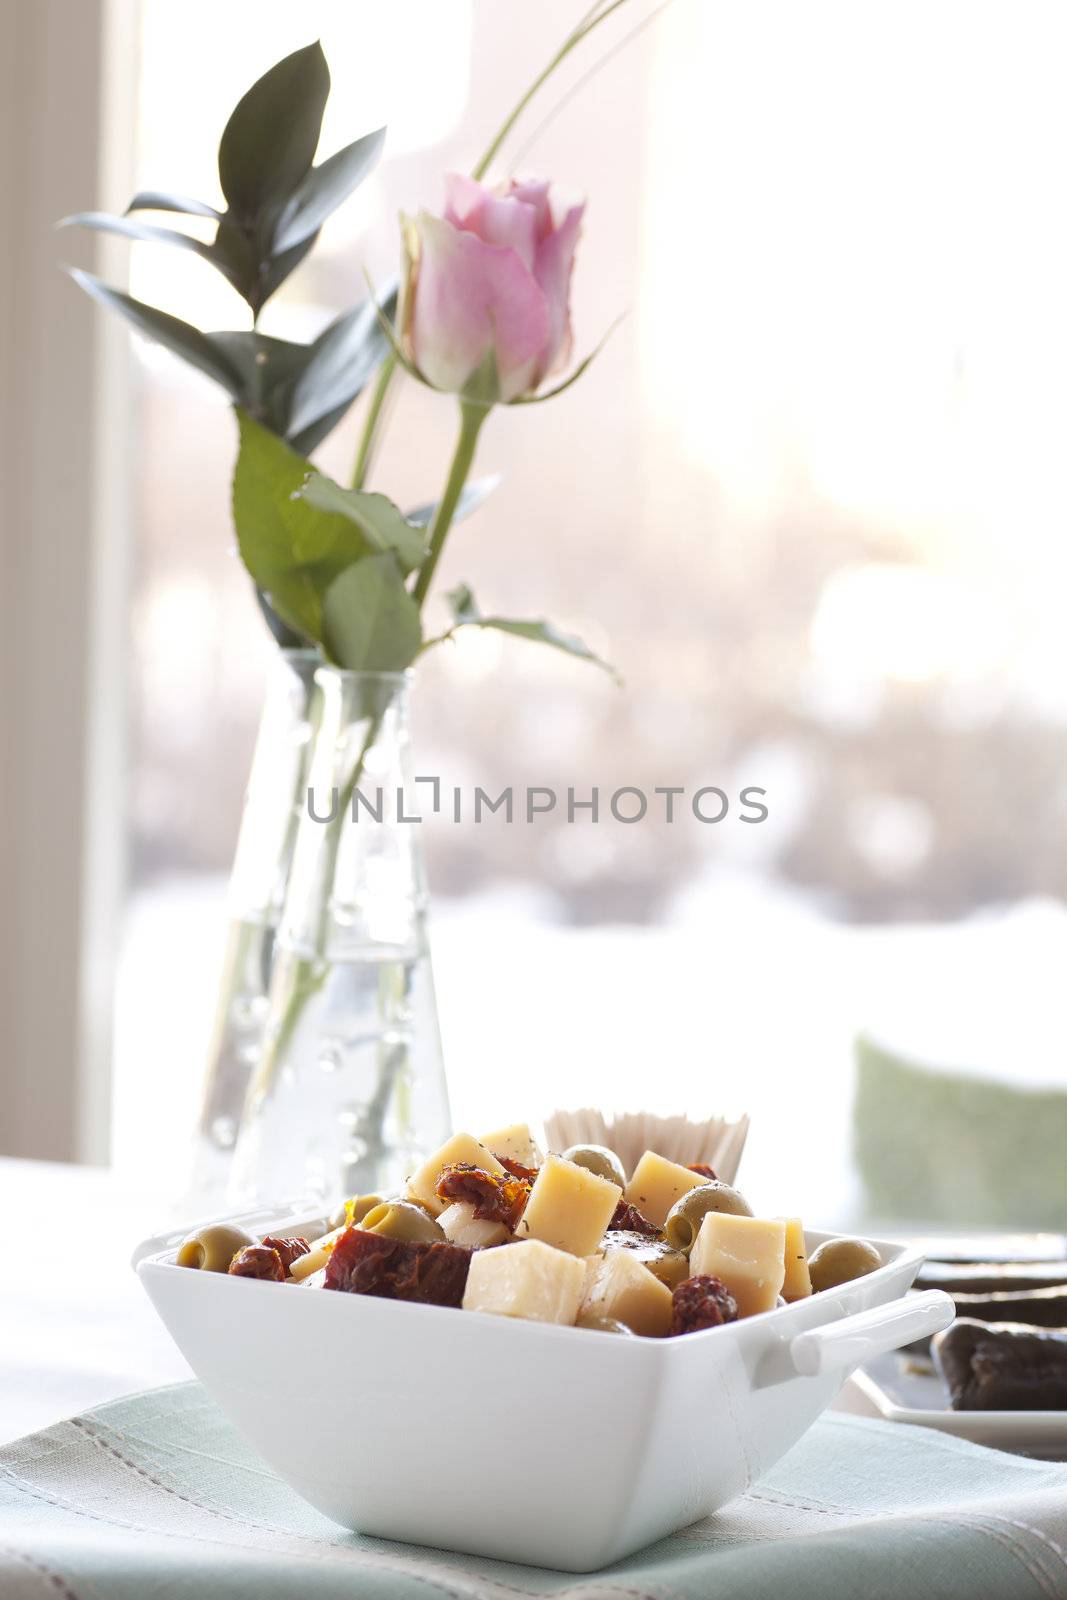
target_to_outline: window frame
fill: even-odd
[[[8,248],[0,257],[0,456],[6,513],[0,525],[0,593],[5,601],[0,639],[4,692],[0,697],[0,905],[0,1154],[106,1163],[109,1147],[112,999],[125,866],[125,695],[131,538],[131,367],[126,333],[101,317],[60,268],[75,263],[123,282],[124,266],[115,242],[74,230],[56,235],[54,221],[74,210],[122,205],[133,171],[137,0],[0,0],[0,59],[5,80],[0,113],[0,202],[9,221]]]

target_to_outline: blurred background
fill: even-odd
[[[1066,1203],[1061,1163],[1026,1142],[1067,1100],[1060,994],[1067,947],[1067,633],[1064,628],[1067,227],[1059,198],[1067,133],[1061,5],[937,5],[632,0],[549,91],[512,140],[509,164],[589,197],[575,281],[576,350],[584,354],[620,312],[628,315],[584,380],[552,405],[495,414],[480,443],[478,470],[504,474],[493,500],[451,540],[441,583],[469,580],[487,610],[552,618],[616,662],[626,686],[555,653],[486,634],[432,655],[414,699],[418,769],[466,787],[718,786],[767,790],[767,822],[610,824],[426,824],[438,990],[456,1122],[475,1127],[564,1104],[755,1116],[742,1180],[760,1209],[790,1208],[827,1225],[865,1215],[1045,1224]],[[112,863],[109,936],[71,900],[70,927],[31,918],[16,939],[92,1012],[97,1066],[42,1062],[31,1017],[13,1070],[44,1073],[86,1110],[61,1137],[42,1114],[27,1133],[9,1119],[8,1150],[100,1159],[165,1186],[181,1182],[222,951],[224,900],[270,648],[232,540],[227,496],[236,432],[221,393],[157,348],[100,327],[72,284],[48,289],[112,376],[97,394],[91,446],[117,512],[78,613],[95,639],[86,732],[63,813],[95,803],[80,867]],[[254,9],[204,0],[101,6],[94,128],[107,151],[86,193],[85,125],[58,107],[56,210],[117,209],[142,185],[216,198],[215,146],[227,112],[244,88],[279,56],[321,35],[334,82],[321,151],[388,122],[387,157],[266,311],[264,331],[304,340],[394,269],[397,212],[441,204],[443,171],[465,168],[580,11],[578,0],[261,1]],[[110,279],[206,328],[245,326],[242,304],[203,262],[173,250],[44,235],[49,265],[105,253]],[[454,428],[449,406],[403,382],[374,484],[408,505],[437,495]],[[988,1146],[959,1122],[959,1095],[1020,1130],[1003,1164],[1037,1162],[1036,1187],[1004,1216],[981,1215]],[[941,1140],[944,1180],[915,1198],[912,1142]],[[351,472],[359,408],[319,453],[328,471]],[[70,41],[58,25],[34,38],[41,62],[62,82]],[[32,398],[47,462],[51,392]]]

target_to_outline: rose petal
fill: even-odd
[[[496,247],[446,221],[423,213],[419,220],[421,247],[411,325],[412,355],[419,370],[434,385],[448,391],[460,391],[494,345],[502,400],[509,400],[529,389],[550,333],[549,311],[542,289],[513,249]]]
[[[539,244],[553,229],[555,224],[550,199],[550,184],[545,181],[530,179],[511,181],[507,193],[519,200],[534,207],[537,214],[537,240]]]
[[[549,320],[549,331],[537,365],[535,384],[539,384],[549,373],[565,363],[570,354],[571,332],[569,308],[571,279],[575,252],[585,207],[583,202],[571,206],[557,228],[546,237],[538,248],[533,272],[545,295]]]
[[[445,218],[459,229],[475,234],[488,244],[514,249],[528,270],[532,271],[539,237],[539,216],[536,207],[512,195],[500,196],[470,178],[456,174],[446,176],[446,203]]]

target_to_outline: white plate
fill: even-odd
[[[1067,1411],[955,1411],[948,1407],[944,1386],[936,1372],[911,1371],[909,1360],[894,1351],[872,1358],[853,1374],[853,1382],[886,1420],[930,1427],[994,1448],[1051,1460],[1067,1460]]]

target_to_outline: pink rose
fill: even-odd
[[[401,324],[405,352],[420,374],[437,389],[461,393],[492,347],[495,352],[501,402],[534,391],[549,373],[567,360],[571,342],[569,304],[571,271],[584,208],[581,202],[554,211],[546,182],[513,180],[502,193],[463,176],[449,175],[446,180],[446,205],[443,219],[422,212],[405,230],[408,259]]]

